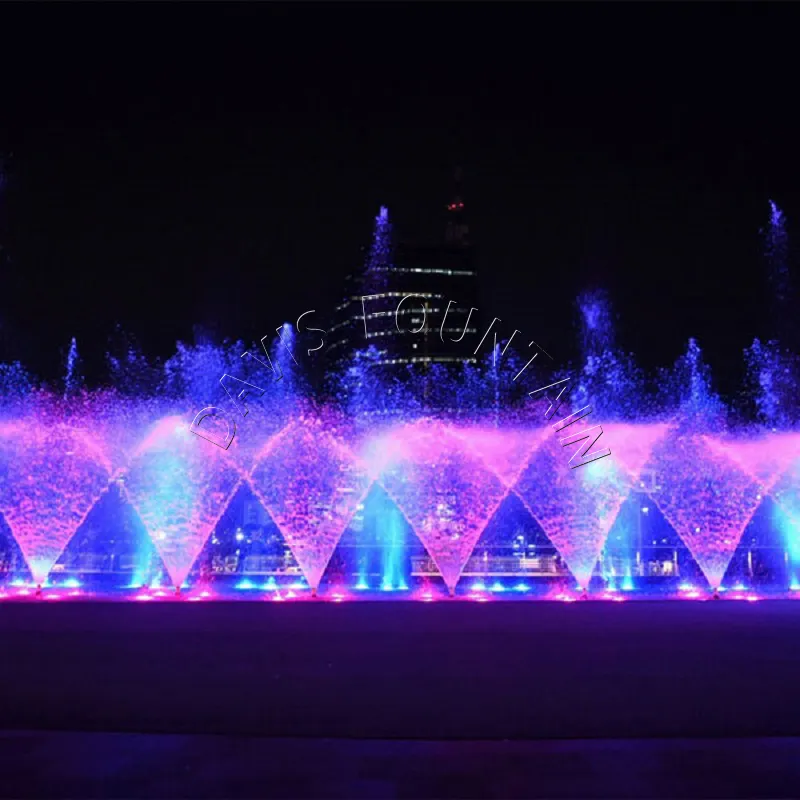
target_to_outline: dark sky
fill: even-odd
[[[388,204],[400,234],[413,238],[439,234],[454,164],[464,165],[467,204],[483,287],[483,313],[503,318],[564,359],[573,352],[574,297],[583,287],[606,286],[615,300],[622,342],[647,366],[671,363],[695,334],[724,384],[748,343],[769,324],[758,230],[767,221],[769,197],[784,208],[791,224],[800,214],[800,121],[795,50],[800,9],[790,4],[353,4],[112,4],[0,5],[0,149],[13,154],[2,208],[4,244],[10,259],[0,275],[0,320],[15,333],[1,357],[21,356],[46,377],[58,372],[60,353],[74,334],[89,364],[99,364],[115,321],[134,332],[152,355],[169,355],[176,338],[191,338],[192,322],[213,324],[232,338],[259,338],[307,309],[333,309],[345,273],[360,261],[379,204]]]

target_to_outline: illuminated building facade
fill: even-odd
[[[461,192],[457,191],[448,206],[444,241],[434,244],[394,243],[387,209],[382,207],[376,219],[374,237],[364,268],[346,278],[345,298],[336,310],[336,318],[329,331],[327,357],[340,365],[356,351],[374,345],[379,352],[379,363],[386,365],[431,364],[436,363],[454,365],[475,360],[471,350],[462,340],[477,332],[478,284]],[[442,331],[442,318],[447,310],[447,320]],[[362,305],[362,297],[369,297]]]

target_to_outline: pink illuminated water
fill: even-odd
[[[765,493],[770,492],[776,481],[780,479],[794,463],[800,462],[800,434],[780,434],[773,432],[756,438],[740,439],[703,437],[705,443],[716,452],[727,456],[763,487]]]
[[[789,467],[777,478],[773,484],[771,491],[772,496],[788,517],[794,527],[793,534],[796,541],[800,541],[800,448],[793,451]]]
[[[515,490],[564,559],[581,587],[587,586],[611,527],[631,487],[631,481],[613,456],[600,459],[577,469],[569,469],[563,448],[556,437],[552,436],[543,443],[516,484]]]
[[[507,493],[507,489],[496,475],[443,423],[426,421],[395,432],[384,441],[379,481],[407,518],[439,570],[448,588],[454,590],[462,570],[481,534]]]
[[[312,589],[316,589],[340,538],[372,483],[369,473],[345,446],[328,433],[325,423],[316,417],[307,417],[290,425],[270,443],[255,465],[249,478],[252,489],[279,528]]]
[[[631,491],[646,492],[691,553],[711,586],[718,587],[753,515],[767,497],[784,511],[800,542],[800,433],[764,433],[757,437],[689,433],[665,424],[608,424],[594,448],[610,447],[612,455],[574,470],[568,465],[575,446],[563,447],[551,424],[510,427],[485,427],[426,419],[358,435],[340,419],[335,427],[323,411],[295,415],[278,433],[263,433],[224,450],[188,432],[189,415],[154,417],[107,414],[89,406],[68,416],[39,411],[21,419],[0,421],[0,511],[36,583],[43,584],[69,542],[111,483],[119,479],[123,494],[140,518],[174,585],[181,586],[243,481],[247,484],[279,529],[311,588],[318,588],[339,541],[375,482],[383,487],[419,539],[449,590],[453,591],[478,541],[510,491],[517,494],[564,560],[580,586],[588,586],[611,528]],[[442,584],[423,590],[435,600]],[[350,598],[345,585],[337,589],[343,599]],[[757,596],[741,589],[741,597]]]
[[[613,443],[612,454],[611,458],[626,472],[633,485],[638,485],[643,471],[650,463],[655,446],[665,437],[670,429],[669,425],[661,423],[647,424],[613,423],[603,425],[604,436],[595,447],[600,448],[603,440],[608,444]]]
[[[125,494],[143,522],[175,586],[182,584],[212,531],[240,484],[242,475],[235,461],[235,453],[213,446],[207,447],[199,446],[200,440],[189,432],[186,422],[179,417],[168,417],[157,423],[135,454],[123,477]]]
[[[661,489],[654,496],[654,500],[687,546],[712,587],[718,587],[745,529],[761,501],[766,490],[760,481],[749,475],[719,447],[710,446],[707,437],[685,434],[674,431],[660,443],[653,460]]]
[[[457,436],[467,450],[475,453],[492,472],[509,488],[515,485],[520,475],[545,439],[552,436],[552,432],[546,425],[541,428],[529,430],[522,428],[507,430],[455,427],[451,429],[453,435]]]
[[[8,524],[36,583],[43,583],[68,542],[109,484],[110,470],[101,450],[85,427],[26,420],[17,422],[0,422],[0,510]]]

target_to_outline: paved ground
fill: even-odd
[[[353,603],[1,604],[0,620],[0,730],[35,729],[334,738],[489,739],[800,736],[800,601],[615,603]]]
[[[3,604],[0,610],[0,744],[0,797],[82,798],[267,797],[368,798],[576,797],[675,798],[800,797],[800,737],[800,613],[800,602],[695,602],[611,603],[347,603]]]
[[[800,792],[800,739],[723,740],[613,740],[545,742],[436,742],[255,739],[251,738],[117,734],[0,733],[0,798],[118,798],[127,800],[177,798],[333,798],[356,800],[436,798],[653,798],[679,800],[686,798],[796,798]]]

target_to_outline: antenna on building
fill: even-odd
[[[463,179],[463,170],[460,166],[454,170],[454,182],[453,197],[447,207],[448,215],[445,238],[448,244],[464,246],[468,245],[468,227],[465,221],[465,208],[462,185]]]

